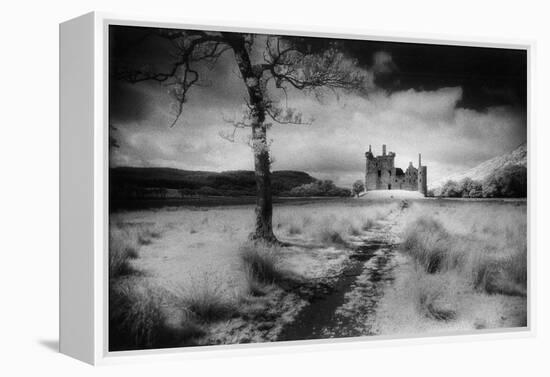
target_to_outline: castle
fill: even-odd
[[[366,160],[365,187],[365,191],[378,190],[390,190],[394,189],[399,190],[420,191],[425,197],[427,193],[427,166],[422,166],[421,157],[419,153],[418,169],[413,166],[412,162],[409,162],[409,165],[405,172],[400,168],[395,168],[394,164],[395,154],[393,151],[386,154],[386,145],[382,145],[382,155],[374,156],[369,144],[369,151],[365,153]]]

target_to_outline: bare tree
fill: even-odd
[[[272,227],[272,200],[269,144],[267,132],[272,123],[285,124],[304,124],[301,113],[287,106],[282,106],[269,95],[274,90],[280,90],[286,98],[287,90],[292,89],[311,92],[319,99],[327,89],[336,92],[340,90],[364,90],[365,76],[356,66],[354,61],[346,58],[343,53],[330,46],[314,52],[288,37],[270,36],[261,40],[263,53],[263,57],[257,63],[251,60],[254,43],[260,43],[258,36],[250,34],[186,30],[162,29],[155,31],[154,35],[169,42],[170,54],[173,58],[162,71],[153,71],[146,69],[129,69],[119,66],[114,72],[116,78],[133,83],[151,80],[165,83],[171,87],[171,92],[176,102],[176,114],[171,126],[175,125],[182,113],[190,88],[201,83],[199,64],[215,65],[219,58],[226,53],[232,53],[247,93],[245,114],[238,120],[229,120],[234,128],[234,132],[223,136],[230,140],[234,140],[235,132],[240,129],[250,129],[250,145],[253,151],[257,192],[255,229],[250,238],[273,242],[277,242]]]

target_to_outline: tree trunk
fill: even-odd
[[[252,139],[254,154],[255,176],[257,191],[255,214],[256,214],[255,231],[251,234],[251,238],[262,240],[272,243],[277,241],[272,229],[272,216],[273,212],[272,205],[271,177],[269,152],[267,144],[266,133],[266,127],[263,123],[252,128]]]
[[[261,81],[262,71],[252,65],[248,51],[246,47],[244,38],[242,34],[224,33],[223,35],[233,49],[240,72],[247,89],[249,100],[249,106],[251,110],[252,145],[254,157],[255,177],[257,192],[255,213],[256,217],[255,226],[255,230],[249,237],[254,240],[260,240],[272,243],[278,242],[273,232],[272,221],[273,208],[272,203],[271,178],[270,168],[269,147],[267,141],[267,129],[265,123],[265,107],[264,94],[261,87]]]

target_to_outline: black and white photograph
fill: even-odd
[[[108,351],[118,351],[370,337],[402,338],[507,331],[528,327],[527,178],[527,53],[525,49],[353,39],[195,29],[174,29],[110,24],[108,32],[108,220]]]

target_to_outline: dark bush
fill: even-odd
[[[483,183],[483,197],[527,197],[527,168],[524,166],[508,166],[493,172]]]

